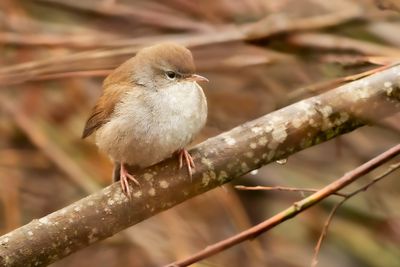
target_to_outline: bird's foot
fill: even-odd
[[[140,184],[134,176],[128,172],[128,171],[123,163],[121,163],[120,174],[120,180],[121,188],[124,194],[129,198],[130,198],[131,194],[129,184],[129,180],[134,182],[136,185],[140,186]]]
[[[191,179],[192,179],[192,175],[194,171],[195,167],[195,164],[192,157],[187,150],[183,148],[183,149],[178,150],[179,162],[179,168],[182,168],[185,162],[190,178]]]

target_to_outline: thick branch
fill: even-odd
[[[192,181],[188,178],[185,169],[179,170],[176,158],[172,158],[137,173],[136,177],[141,178],[141,188],[132,188],[133,195],[130,201],[121,192],[119,184],[114,184],[71,205],[38,220],[34,220],[28,224],[0,238],[0,266],[44,266],[91,244],[108,237],[126,228],[197,195],[228,182],[233,179],[270,162],[287,157],[296,152],[353,130],[373,119],[378,119],[385,115],[392,114],[400,109],[400,65],[360,80],[353,82],[323,94],[297,103],[237,127],[216,137],[207,140],[190,151],[195,161],[197,168]]]

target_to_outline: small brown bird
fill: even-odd
[[[185,148],[205,124],[207,116],[207,101],[202,89],[196,82],[209,80],[195,73],[195,66],[191,52],[183,46],[172,43],[165,43],[142,49],[133,57],[114,70],[103,82],[103,92],[93,109],[84,129],[82,139],[94,133],[97,146],[108,155],[114,161],[114,181],[120,180],[122,189],[126,195],[130,195],[128,179],[139,185],[137,179],[127,171],[127,165],[138,168],[144,168],[159,162],[176,152],[179,156],[179,164],[180,168],[186,163],[190,177],[195,164]]]

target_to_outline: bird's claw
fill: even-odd
[[[192,175],[194,171],[195,167],[195,164],[192,157],[189,152],[185,149],[182,149],[178,151],[179,159],[179,166],[180,170],[183,166],[185,162],[189,175],[192,180]]]
[[[124,194],[129,198],[131,197],[131,193],[129,185],[129,180],[134,182],[136,185],[140,187],[140,184],[136,178],[127,171],[124,165],[121,165],[120,178],[120,180],[121,188]]]

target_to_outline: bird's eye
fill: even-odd
[[[167,78],[170,80],[175,80],[177,78],[177,74],[175,72],[171,71],[168,71],[165,73]]]

